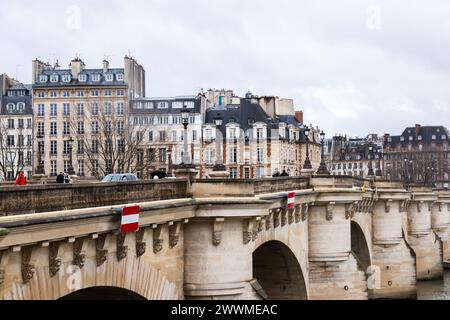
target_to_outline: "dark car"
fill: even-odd
[[[103,178],[102,181],[107,183],[110,182],[122,182],[133,181],[137,181],[138,179],[136,176],[136,175],[129,173],[125,173],[123,174],[110,174]]]

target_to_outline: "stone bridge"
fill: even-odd
[[[416,298],[416,280],[429,280],[443,277],[443,263],[450,255],[448,240],[450,213],[450,192],[446,190],[433,190],[421,187],[404,187],[399,184],[346,177],[302,177],[255,180],[198,180],[191,183],[188,179],[135,182],[124,184],[98,184],[51,186],[33,186],[22,188],[0,188],[0,299],[72,299],[83,298],[182,299],[353,299]],[[136,204],[141,207],[139,232],[122,235],[119,230],[120,216],[115,209]],[[296,193],[294,209],[287,209],[287,194],[290,190]]]

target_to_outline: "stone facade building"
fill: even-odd
[[[349,175],[351,176],[365,178],[369,176],[369,170],[372,166],[373,174],[379,173],[383,171],[382,154],[382,145],[377,135],[372,134],[364,138],[350,138],[340,135],[334,136],[328,143],[328,148],[327,162],[329,170],[332,175]]]
[[[75,173],[79,176],[103,176],[110,172],[126,170],[125,161],[119,157],[126,154],[125,149],[129,144],[123,137],[130,129],[128,121],[129,107],[129,98],[145,96],[145,71],[133,58],[124,57],[124,68],[110,68],[108,61],[104,61],[101,69],[86,69],[84,62],[78,58],[72,60],[68,69],[61,69],[57,63],[52,66],[37,60],[33,61],[33,109],[37,140],[35,144],[36,150],[40,150],[46,175],[55,176],[61,171],[69,172],[72,164]]]
[[[30,85],[25,85],[16,80],[12,79],[6,75],[0,75],[0,181],[7,180],[14,180],[20,171],[23,171],[29,180],[32,175],[33,145],[32,100]]]
[[[392,136],[387,133],[384,137],[384,150],[385,176],[387,180],[401,181],[416,184],[433,184],[440,188],[448,188],[449,184],[449,143],[450,137],[448,129],[443,126],[422,126],[418,124],[414,127],[407,127],[400,136]]]

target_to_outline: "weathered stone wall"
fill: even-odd
[[[183,180],[159,180],[157,181],[142,181],[122,183],[97,183],[75,184],[49,185],[37,185],[22,187],[0,187],[0,216],[6,216],[27,213],[43,212],[105,206],[110,205],[181,198],[186,198],[187,181]]]

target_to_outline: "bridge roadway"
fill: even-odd
[[[0,274],[0,299],[116,298],[123,299],[345,299],[416,298],[416,281],[443,278],[443,261],[450,259],[449,239],[450,205],[450,191],[411,186],[406,188],[397,183],[364,180],[347,177],[303,177],[254,180],[199,180],[192,182],[186,179],[115,184],[70,185],[57,188],[53,186],[33,186],[22,188],[1,188],[0,193]],[[137,233],[123,235],[118,231],[120,218],[114,209],[134,204],[141,206],[140,229]],[[287,209],[287,195],[288,191],[296,191],[295,209]]]

